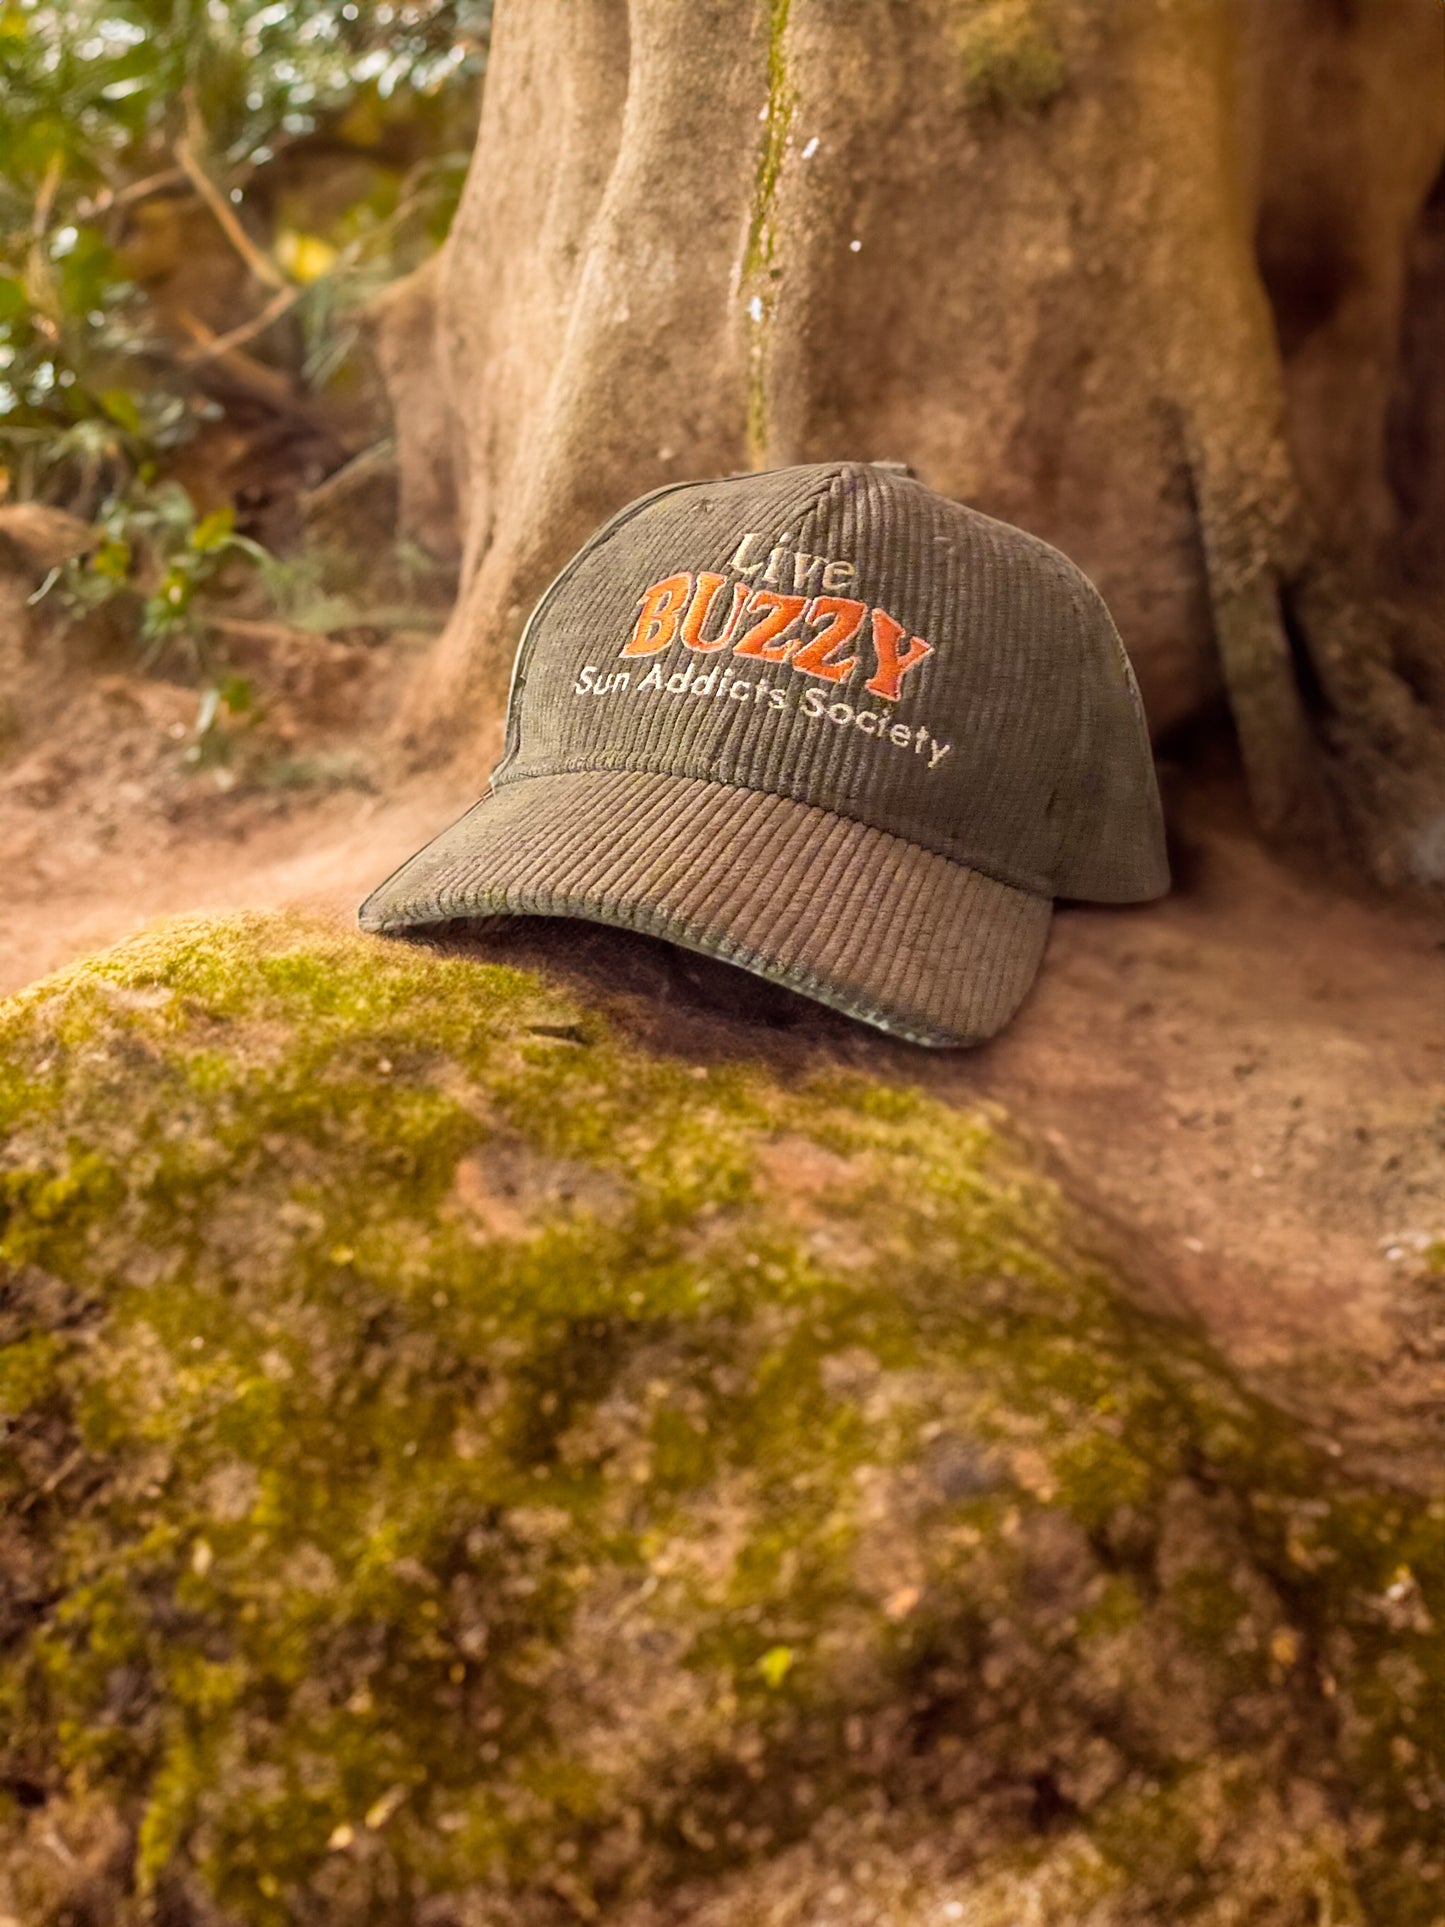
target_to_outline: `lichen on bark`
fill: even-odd
[[[350,936],[304,919],[249,917],[173,924],[11,999],[0,1019],[0,1406],[0,1909],[30,1921],[527,1923],[595,1919],[808,1920],[835,1887],[863,1921],[1009,1920],[1172,1921],[1432,1921],[1439,1915],[1445,1506],[1356,1476],[1234,1376],[1194,1331],[1144,1309],[1089,1252],[1088,1232],[988,1111],[958,1111],[897,1085],[829,1070],[786,1090],[760,1065],[688,1062],[634,1042],[539,975]]]
[[[1061,48],[1039,0],[962,0],[954,33],[966,80],[968,97],[973,105],[1024,114],[1039,111],[1061,91],[1067,76]]]
[[[776,298],[777,265],[774,202],[790,135],[795,98],[787,78],[786,34],[791,0],[770,0],[768,19],[767,84],[763,126],[742,268],[742,281],[748,308],[747,425],[748,450],[753,466],[762,468],[767,462],[768,424],[766,369],[767,330]]]

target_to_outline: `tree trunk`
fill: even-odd
[[[845,456],[906,459],[933,486],[1054,540],[1098,580],[1133,654],[1156,736],[1227,696],[1256,813],[1267,833],[1313,841],[1342,830],[1357,861],[1394,884],[1445,885],[1445,647],[1429,609],[1445,582],[1428,521],[1443,499],[1445,380],[1438,349],[1445,225],[1442,13],[1433,0],[882,0],[500,0],[481,133],[468,188],[435,285],[439,409],[401,412],[402,474],[455,473],[463,593],[406,718],[417,743],[494,741],[511,652],[529,603],[596,522],[636,494],[671,479]]]

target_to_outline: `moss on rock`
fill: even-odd
[[[0,1016],[0,1910],[30,1922],[505,1923],[820,1918],[923,1921],[1434,1922],[1445,1900],[1440,1831],[1445,1507],[1353,1479],[1282,1414],[1247,1392],[1193,1332],[1142,1312],[1081,1249],[1079,1228],[990,1112],[960,1112],[891,1085],[829,1071],[785,1090],[759,1066],[692,1064],[634,1045],[539,976],[352,936],[296,918],[176,923],[12,998]]]

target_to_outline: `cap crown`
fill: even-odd
[[[505,751],[494,789],[534,776],[593,770],[647,771],[771,792],[851,818],[1036,894],[1107,901],[1149,898],[1168,888],[1162,822],[1147,728],[1131,668],[1102,598],[1079,569],[1043,541],[944,498],[911,478],[866,464],[833,463],[668,487],[627,507],[589,542],[539,602],[517,655]]]

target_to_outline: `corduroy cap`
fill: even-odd
[[[1162,819],[1147,728],[1130,664],[1101,597],[1081,571],[1046,543],[940,496],[892,465],[844,462],[668,486],[632,503],[598,531],[547,590],[528,621],[514,667],[504,753],[483,799],[383,883],[360,909],[362,928],[389,933],[460,919],[529,915],[580,917],[646,932],[731,962],[923,1045],[968,1045],[994,1035],[1017,1010],[1043,958],[1055,897],[1127,903],[1168,890]]]

